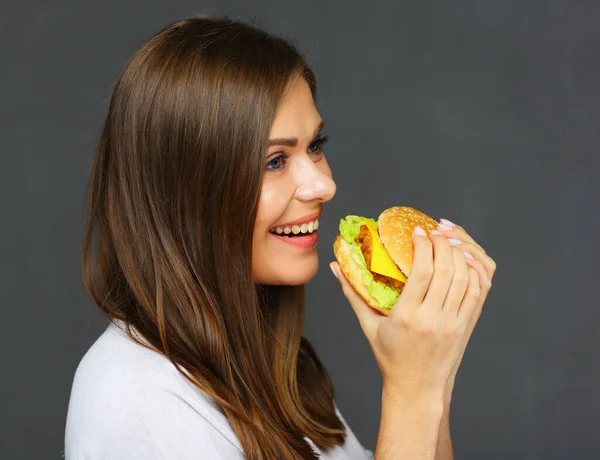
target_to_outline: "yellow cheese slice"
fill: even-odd
[[[368,267],[371,271],[397,280],[405,283],[407,280],[406,276],[401,272],[381,242],[379,236],[376,222],[365,220],[365,223],[370,231],[372,236],[373,246],[372,250],[371,267]]]

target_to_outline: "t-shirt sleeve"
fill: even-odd
[[[112,408],[108,407],[104,416],[94,418],[95,426],[88,428],[86,436],[68,450],[67,460],[195,460],[203,458],[219,460],[242,460],[243,456],[239,447],[232,442],[231,435],[210,420],[210,416],[192,405],[179,395],[166,389],[156,389],[149,393],[130,395],[129,401],[119,401],[122,406]]]

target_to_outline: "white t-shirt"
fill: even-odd
[[[202,460],[240,460],[244,458],[241,445],[227,419],[212,398],[187,381],[167,358],[134,342],[125,334],[123,322],[117,327],[111,324],[90,348],[80,362],[75,375],[69,403],[65,434],[65,460]],[[337,412],[347,429],[346,443],[325,455],[307,438],[309,443],[322,459],[339,460],[365,460],[374,458],[372,452],[363,448],[335,406]]]

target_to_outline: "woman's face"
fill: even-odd
[[[253,237],[252,269],[254,282],[260,284],[283,285],[298,285],[306,283],[315,276],[318,268],[318,258],[316,248],[318,231],[315,231],[315,222],[320,214],[323,204],[334,196],[336,189],[329,166],[321,150],[322,134],[320,127],[322,120],[316,109],[309,86],[301,77],[290,89],[279,108],[270,130],[270,145],[265,156],[265,170]]]

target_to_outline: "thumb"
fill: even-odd
[[[343,293],[349,302],[357,317],[363,332],[369,341],[374,337],[379,322],[384,315],[383,315],[376,310],[370,307],[354,289],[345,277],[340,267],[338,262],[330,262],[330,268],[338,280],[342,288]]]

